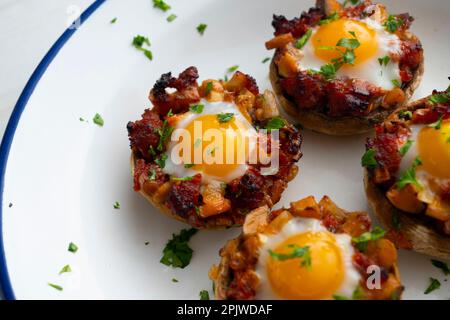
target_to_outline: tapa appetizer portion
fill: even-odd
[[[220,300],[269,299],[291,299],[295,300],[318,299],[400,299],[403,291],[397,266],[397,251],[393,243],[384,237],[384,231],[379,228],[371,229],[371,221],[366,212],[348,212],[340,208],[325,195],[318,204],[312,196],[290,204],[290,208],[271,211],[266,206],[256,209],[247,215],[242,233],[239,237],[228,242],[220,251],[220,265],[211,267],[210,276],[214,283],[215,298]]]
[[[377,126],[375,136],[367,140],[365,153],[362,159],[362,164],[365,168],[365,186],[368,199],[378,217],[385,226],[391,229],[390,236],[400,247],[412,249],[421,253],[444,259],[450,259],[450,87],[445,91],[435,91],[430,96],[411,103],[398,110],[383,123]]]
[[[295,177],[298,171],[296,163],[301,157],[301,133],[279,116],[276,100],[271,91],[260,93],[255,80],[250,76],[238,71],[228,81],[208,79],[198,84],[198,70],[194,67],[189,67],[176,78],[169,73],[161,75],[148,96],[154,107],[145,111],[140,120],[128,123],[127,127],[131,148],[131,164],[134,181],[134,190],[139,192],[157,208],[169,216],[198,228],[228,227],[242,224],[247,213],[254,209],[264,205],[271,207],[278,202],[289,181]],[[262,149],[271,155],[277,155],[278,167],[272,173],[268,168],[269,164],[260,162]],[[179,152],[179,142],[184,142],[187,148]],[[273,141],[271,133],[278,131],[279,138]],[[271,134],[262,134],[262,129],[266,129]],[[243,150],[244,156],[238,157]]]
[[[419,39],[408,30],[414,19],[408,14],[390,15],[383,4],[374,4],[370,1],[358,1],[356,5],[351,5],[352,1],[345,1],[345,6],[334,0],[318,0],[316,6],[302,13],[300,17],[289,20],[282,16],[274,15],[272,24],[275,29],[275,37],[266,43],[267,49],[276,49],[270,68],[270,76],[273,87],[284,109],[306,128],[331,135],[351,135],[367,132],[373,129],[373,125],[381,122],[399,106],[409,100],[421,80],[424,69],[423,49]]]

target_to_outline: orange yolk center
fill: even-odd
[[[319,27],[317,31],[312,38],[312,41],[316,56],[325,61],[330,63],[332,59],[340,58],[341,54],[336,50],[332,50],[322,47],[335,47],[340,39],[350,39],[354,37],[349,32],[354,32],[358,41],[360,42],[360,46],[354,50],[356,57],[354,64],[355,65],[361,64],[374,56],[378,49],[377,35],[375,30],[369,27],[366,23],[359,21],[343,19],[339,19],[323,25]],[[344,53],[345,48],[337,47]]]
[[[302,300],[311,299],[323,299],[330,298],[337,290],[340,286],[344,278],[344,265],[341,250],[332,234],[325,232],[307,232],[290,237],[282,242],[273,252],[283,254],[288,254],[292,252],[292,244],[301,247],[309,246],[311,261],[311,266],[301,266],[302,258],[295,258],[282,261],[270,257],[268,258],[267,269],[268,277],[273,290],[282,299]]]
[[[245,135],[246,130],[244,124],[233,116],[232,119],[226,122],[220,122],[217,115],[204,115],[194,120],[187,125],[186,129],[191,138],[191,154],[189,164],[194,164],[192,168],[193,170],[202,172],[206,174],[218,177],[225,177],[239,166],[246,163],[249,147],[249,139]]]
[[[450,121],[447,120],[443,122],[439,130],[429,127],[425,127],[418,133],[418,151],[423,165],[420,168],[439,178],[450,179]]]

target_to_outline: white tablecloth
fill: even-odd
[[[84,11],[94,0],[0,0],[0,137],[2,137],[8,120],[21,92],[32,73],[44,55],[66,28],[69,20],[74,20],[74,14],[78,9]]]

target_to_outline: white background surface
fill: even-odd
[[[32,73],[40,61],[60,35],[64,32],[71,17],[71,6],[79,6],[83,12],[94,0],[0,0],[0,137],[2,137],[8,120],[21,92]]]

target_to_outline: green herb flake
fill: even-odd
[[[104,121],[100,114],[96,113],[93,119],[93,122],[99,126],[103,127],[104,125]]]
[[[147,241],[143,244],[146,246],[147,246],[151,243],[148,241]]]
[[[151,44],[148,38],[141,35],[138,35],[133,38],[132,45],[138,50],[144,53],[144,54],[149,60],[153,60],[153,56],[152,52],[148,49],[143,47],[144,45],[151,46]]]
[[[115,24],[117,21],[117,17],[113,18],[110,22],[111,24]]]
[[[195,165],[193,164],[184,164],[184,168],[188,168],[186,169],[191,168]]]
[[[430,283],[426,290],[425,290],[424,294],[428,294],[434,291],[439,289],[441,286],[441,282],[440,284],[439,280],[438,280],[434,278],[430,278]]]
[[[161,128],[157,130],[157,132],[160,138],[157,148],[158,151],[163,151],[164,145],[166,141],[171,135],[174,129],[173,127],[169,126],[167,118],[169,118],[173,115],[171,110],[170,109],[166,116],[166,119],[164,119],[163,123]],[[168,158],[166,157],[167,158],[163,160],[165,160]]]
[[[401,118],[407,120],[411,120],[413,116],[413,113],[411,111],[407,110],[401,110],[399,113],[399,118]]]
[[[167,154],[162,154],[159,158],[155,159],[155,163],[162,169],[165,167],[165,161],[167,160],[168,156]]]
[[[149,171],[148,175],[148,179],[151,181],[156,180],[156,170],[153,169]]]
[[[153,5],[154,7],[159,9],[165,12],[171,9],[171,6],[168,4],[163,0],[153,0]]]
[[[355,300],[363,300],[365,297],[364,291],[362,287],[359,284],[355,289],[352,295],[352,299]]]
[[[378,59],[380,66],[387,66],[391,60],[391,58],[390,57],[386,55],[386,56],[379,58]]]
[[[239,69],[239,65],[236,65],[232,66],[227,69],[227,73],[232,73],[238,70]]]
[[[191,176],[188,176],[184,177],[172,177],[171,180],[174,181],[189,181],[193,180],[193,177]]]
[[[116,201],[113,205],[113,208],[116,209],[120,209],[120,203]]]
[[[204,105],[202,104],[196,104],[198,105],[194,105],[190,106],[189,110],[194,113],[200,114],[202,113],[204,109]]]
[[[86,122],[86,120],[84,118],[80,117],[79,120],[81,122]]]
[[[359,4],[360,0],[345,0],[343,4],[344,8],[345,7],[350,3],[353,5],[355,5]]]
[[[205,96],[209,95],[211,92],[213,88],[213,82],[208,82],[205,87]]]
[[[401,226],[400,218],[398,213],[394,212],[394,214],[392,216],[391,223],[391,227],[395,230],[400,230]]]
[[[222,113],[217,115],[217,118],[220,123],[225,123],[231,121],[233,119],[234,115],[233,113]]]
[[[450,275],[450,269],[447,263],[437,260],[431,260],[432,265],[437,268],[441,270],[444,274],[446,276]]]
[[[400,177],[396,184],[396,185],[399,189],[403,189],[406,185],[411,184],[412,184],[418,187],[418,188],[422,188],[421,184],[417,181],[415,172],[417,167],[421,165],[423,163],[422,162],[419,157],[416,157],[411,168],[407,169]]]
[[[444,93],[434,94],[429,98],[428,102],[434,105],[437,104],[449,103],[450,101],[450,94],[447,88],[447,91]]]
[[[268,60],[269,62],[271,58],[269,57],[267,57],[263,59],[262,62],[264,64],[268,62]]]
[[[59,291],[63,291],[63,288],[60,286],[56,284],[50,283],[48,283],[49,286]]]
[[[352,240],[353,242],[359,250],[363,252],[366,251],[368,243],[371,241],[374,241],[379,239],[383,237],[386,233],[384,230],[379,227],[375,227],[372,231],[364,233],[361,236],[357,237],[353,237]]]
[[[204,35],[205,30],[207,29],[207,25],[202,23],[197,26],[197,30],[200,35]]]
[[[403,24],[404,23],[402,19],[397,16],[391,15],[390,14],[387,20],[383,25],[387,31],[391,33],[395,33]]]
[[[302,49],[309,40],[312,34],[312,29],[308,29],[304,35],[295,43],[295,47],[298,49]]]
[[[71,241],[68,247],[68,251],[74,253],[76,253],[78,250],[78,246],[72,242]]]
[[[442,114],[437,121],[429,125],[430,128],[433,128],[437,130],[440,130],[442,126],[443,116]]]
[[[300,258],[302,260],[300,266],[303,267],[307,267],[307,268],[311,267],[311,257],[310,248],[309,246],[301,247],[300,247],[296,245],[292,244],[287,246],[289,247],[287,248],[292,248],[292,252],[287,254],[277,253],[269,249],[269,253],[273,260],[284,261],[292,259]]]
[[[168,22],[173,22],[177,17],[177,15],[176,14],[172,14],[168,16],[167,19]]]
[[[340,300],[338,301],[347,300],[351,300],[347,297],[342,295],[335,294],[332,296],[334,300]]]
[[[269,130],[277,130],[283,128],[285,125],[286,124],[284,119],[280,117],[274,117],[269,120],[266,126],[266,129]]]
[[[353,50],[358,48],[360,46],[360,42],[355,38],[343,38],[339,40],[336,46],[338,47],[342,47],[344,48]],[[355,33],[351,34],[354,35],[354,34]]]
[[[412,145],[415,142],[412,140],[408,139],[407,141],[399,150],[400,155],[402,156],[406,155],[406,154],[410,149]]]
[[[329,16],[325,19],[321,20],[319,23],[319,25],[322,25],[327,24],[338,19],[339,19],[339,14],[336,12],[335,12]]]
[[[396,87],[400,88],[402,84],[401,83],[399,80],[395,79],[394,79],[390,81],[392,82],[391,83]]]
[[[363,167],[370,168],[376,167],[378,164],[375,157],[376,155],[376,150],[372,148],[371,148],[367,150],[362,157],[361,162],[361,164]]]
[[[178,283],[180,281],[178,279],[174,278],[172,278],[172,282],[174,283]]]
[[[207,290],[201,290],[199,294],[200,300],[210,300],[209,293]]]
[[[196,234],[198,230],[193,228],[189,229],[185,229],[181,230],[179,235],[173,234],[172,239],[168,241],[168,242],[163,250],[163,256],[160,261],[162,264],[176,268],[185,268],[190,262],[192,257],[193,251],[190,247],[188,243],[192,236]]]
[[[70,265],[66,265],[60,270],[59,275],[60,275],[64,273],[70,273],[72,271]]]

